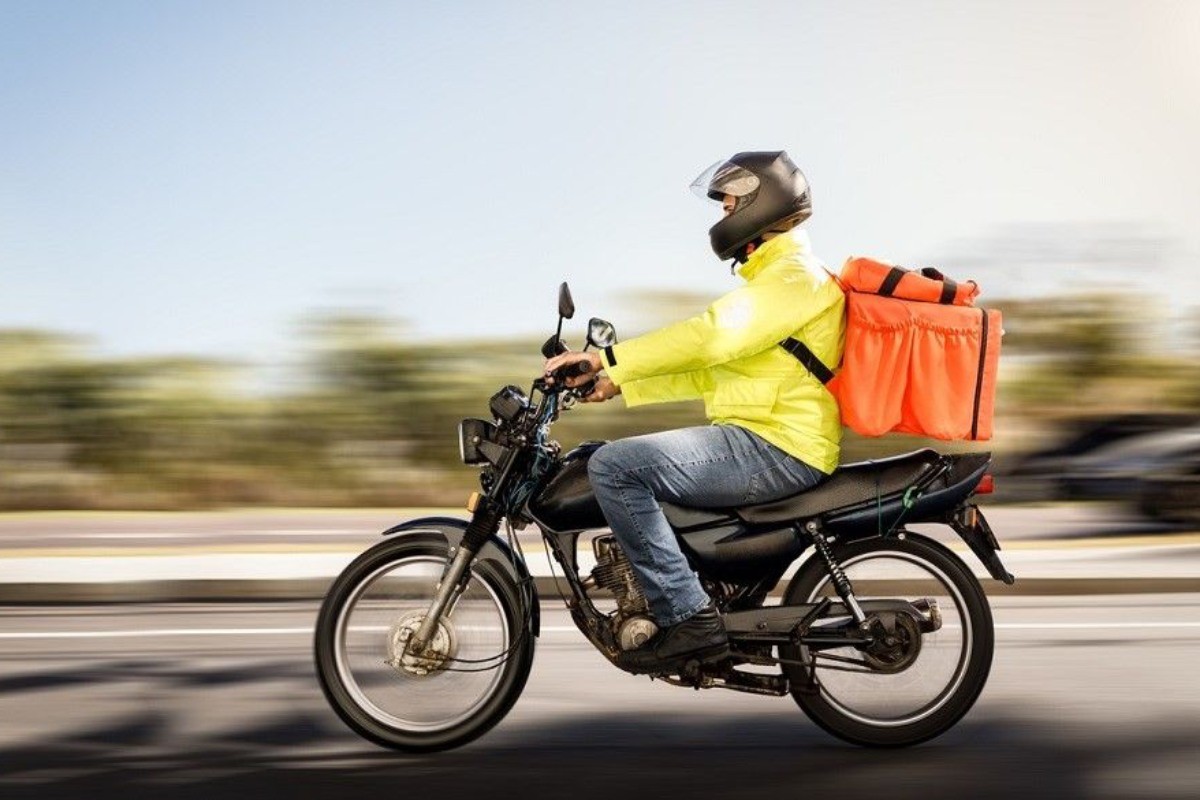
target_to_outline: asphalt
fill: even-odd
[[[465,518],[467,513],[460,506],[392,509],[234,509],[214,511],[149,512],[14,512],[0,514],[0,552],[57,548],[83,548],[113,551],[178,546],[204,547],[216,551],[228,546],[273,545],[364,547],[376,540],[382,531],[403,520],[432,515]],[[1119,505],[1060,503],[1024,506],[1000,505],[983,506],[1001,541],[1107,539],[1177,534],[1180,530],[1129,513]],[[536,542],[537,536],[527,531],[521,538]]]
[[[442,755],[408,756],[381,749],[358,738],[328,708],[314,680],[310,651],[315,603],[271,603],[0,608],[0,796],[8,800],[88,797],[279,798],[398,796],[560,798],[720,797],[969,798],[1200,798],[1200,689],[1193,669],[1200,655],[1200,594],[1111,597],[994,597],[998,646],[991,677],[977,705],[953,730],[933,742],[903,751],[872,751],[837,742],[811,724],[789,699],[681,689],[616,672],[572,629],[564,613],[548,608],[530,682],[512,712],[497,728],[472,745]]]
[[[161,602],[318,599],[332,580],[359,552],[380,541],[379,532],[400,520],[430,515],[466,516],[453,508],[349,511],[247,511],[129,514],[0,514],[0,603]],[[1110,506],[1058,505],[1023,507],[999,506],[985,510],[1002,544],[1005,566],[1019,578],[1011,588],[988,579],[982,566],[945,526],[914,526],[916,530],[954,546],[996,596],[1027,595],[1188,592],[1200,591],[1200,534],[1187,530],[1174,530],[1124,515]],[[527,529],[518,536],[542,596],[553,596],[557,590],[544,547],[535,533]],[[591,558],[585,542],[579,555],[583,571],[590,570]]]

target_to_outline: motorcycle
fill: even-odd
[[[815,724],[846,741],[880,748],[912,745],[945,733],[972,707],[986,683],[993,657],[995,628],[981,583],[953,550],[906,527],[915,523],[942,523],[953,529],[997,581],[1014,583],[998,557],[999,544],[973,498],[991,491],[990,453],[947,455],[925,449],[888,458],[844,465],[816,487],[790,497],[739,508],[691,508],[661,504],[681,547],[721,614],[731,643],[729,657],[714,663],[686,662],[650,675],[669,684],[791,697]],[[594,380],[573,389],[564,384],[568,371],[534,380],[529,392],[508,385],[490,398],[491,419],[465,419],[458,428],[462,461],[480,468],[480,489],[469,501],[470,519],[427,517],[397,524],[334,579],[319,611],[313,648],[321,688],[337,714],[353,731],[380,745],[414,753],[461,746],[487,732],[513,707],[529,676],[540,625],[539,595],[513,530],[535,525],[570,587],[566,605],[578,630],[608,661],[621,668],[621,654],[645,643],[658,631],[628,559],[611,533],[588,482],[587,461],[604,442],[587,441],[565,453],[549,436],[551,425],[594,387]],[[561,325],[575,313],[566,283],[560,287],[558,329],[542,348],[545,357],[566,351]],[[592,318],[585,347],[608,347],[617,340],[611,323]],[[583,576],[578,551],[580,536],[589,536],[595,565]],[[778,604],[767,604],[775,589],[795,565]]]

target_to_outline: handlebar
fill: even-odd
[[[590,375],[592,371],[590,361],[579,361],[554,370],[549,376],[540,377],[534,381],[534,386],[544,392],[548,391],[552,392],[571,391],[582,397],[589,395],[595,389],[595,379],[573,387],[567,387],[566,379],[573,377]],[[554,379],[552,384],[547,384],[547,378]]]
[[[534,388],[544,393],[550,393],[557,394],[561,392],[573,393],[578,397],[586,397],[594,391],[596,383],[595,378],[573,387],[568,387],[565,381],[569,378],[592,374],[591,363],[587,361],[579,361],[559,368],[549,374],[538,377],[534,382]],[[553,383],[547,383],[552,379]]]
[[[564,377],[571,377],[587,375],[591,372],[591,364],[587,361],[580,361],[557,370],[556,373],[560,373]]]
[[[579,361],[560,368],[551,373],[556,385],[560,385],[566,388],[565,383],[567,378],[590,375],[592,371],[590,361]],[[586,397],[593,392],[597,381],[593,379],[571,388],[578,397]]]

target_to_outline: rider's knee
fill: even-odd
[[[627,472],[629,464],[629,444],[624,440],[618,440],[603,445],[592,454],[588,462],[588,469],[589,477],[594,482],[598,480],[602,481],[615,479]]]
[[[615,474],[616,471],[611,452],[612,442],[602,446],[592,453],[588,460],[587,469],[589,477],[593,482],[598,479],[602,480]]]

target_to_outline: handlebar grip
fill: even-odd
[[[562,373],[564,377],[570,377],[588,375],[591,371],[591,364],[587,361],[581,361],[567,366],[562,369]]]
[[[581,397],[588,397],[595,391],[597,383],[596,378],[589,381],[576,387],[576,393]]]

